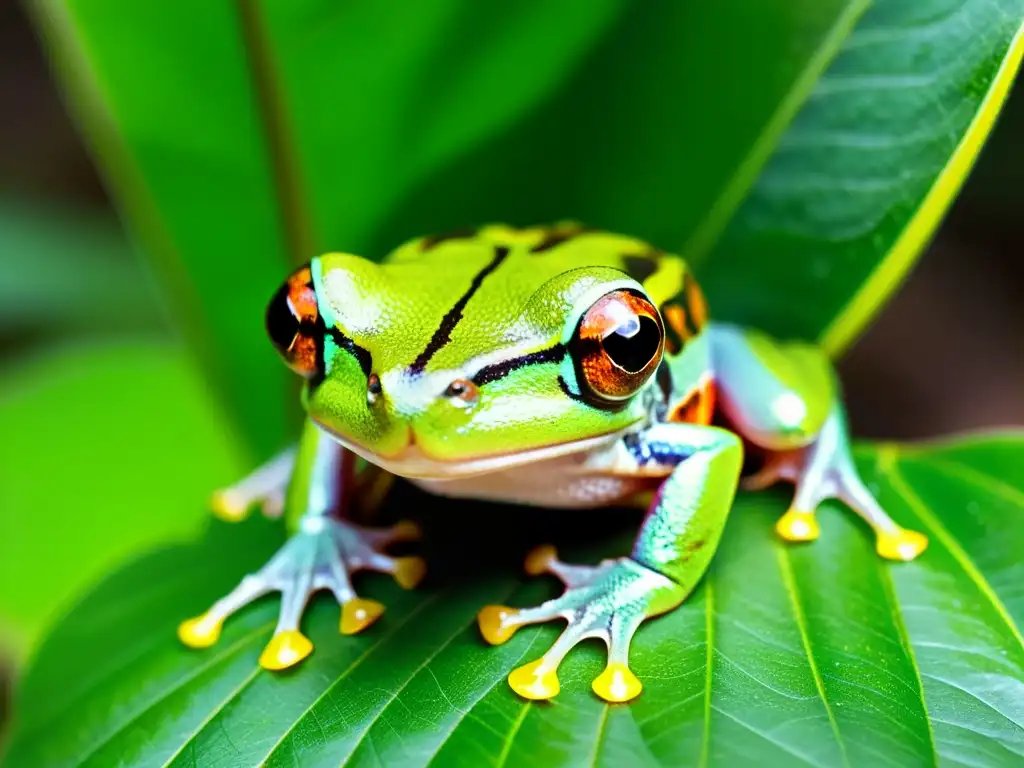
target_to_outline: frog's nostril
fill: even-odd
[[[372,405],[377,401],[382,392],[382,387],[379,376],[373,372],[368,378],[367,383],[367,402]]]
[[[451,382],[444,392],[444,396],[450,400],[455,404],[465,407],[475,404],[479,395],[479,389],[471,380],[460,378]]]

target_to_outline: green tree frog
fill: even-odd
[[[412,522],[378,529],[354,524],[344,517],[356,480],[356,458],[440,495],[557,507],[645,504],[648,510],[630,553],[592,565],[563,564],[551,547],[541,547],[525,557],[528,574],[553,573],[566,585],[562,595],[535,607],[486,606],[478,614],[479,631],[489,644],[503,643],[522,625],[561,619],[568,626],[545,654],[508,675],[512,689],[527,699],[548,699],[559,693],[558,665],[583,638],[600,637],[608,646],[608,664],[591,686],[605,701],[629,701],[643,686],[627,665],[630,640],[644,619],[678,608],[702,577],[716,550],[737,488],[745,449],[756,448],[767,457],[762,467],[741,482],[756,489],[784,479],[796,485],[791,507],[777,522],[776,533],[788,541],[810,541],[820,534],[814,510],[826,498],[840,498],[872,528],[880,557],[911,561],[927,547],[924,535],[901,528],[882,510],[854,469],[839,386],[829,360],[811,344],[778,342],[761,333],[708,319],[704,296],[684,261],[635,238],[566,223],[521,229],[498,225],[408,241],[379,263],[342,253],[323,254],[292,274],[270,301],[265,320],[269,336],[289,367],[305,379],[302,399],[307,418],[299,442],[237,484],[214,495],[214,510],[237,519],[256,503],[293,521],[291,535],[278,553],[200,616],[182,623],[178,637],[192,648],[212,645],[229,615],[267,592],[281,592],[280,621],[259,662],[270,671],[291,667],[312,653],[312,643],[300,632],[300,619],[312,591],[330,589],[341,606],[340,633],[359,633],[383,613],[382,604],[356,596],[349,575],[362,568],[391,573],[401,586],[413,588],[425,572],[422,559],[387,555],[387,544],[419,535]]]

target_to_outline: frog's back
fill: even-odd
[[[408,276],[414,280],[413,271],[433,276],[443,275],[446,281],[489,274],[488,267],[497,261],[502,265],[488,282],[501,282],[498,272],[516,276],[502,287],[512,303],[521,306],[544,284],[556,276],[574,269],[604,267],[619,270],[641,283],[656,302],[666,300],[676,293],[687,271],[683,261],[638,238],[584,227],[574,221],[517,229],[500,223],[415,238],[404,243],[385,258],[384,265],[413,266]]]
[[[376,348],[375,356],[384,366],[399,365],[417,356],[417,350],[430,349],[429,367],[440,370],[458,367],[469,357],[491,354],[531,344],[542,350],[557,342],[563,333],[566,313],[590,281],[605,282],[627,276],[640,283],[665,320],[666,348],[670,363],[704,320],[703,300],[683,261],[638,238],[583,227],[573,222],[518,229],[499,224],[412,239],[391,252],[380,265],[348,263],[348,269],[363,273],[362,288],[338,290],[340,311],[348,312],[347,329],[358,343]],[[386,311],[376,302],[371,313],[359,313],[353,292],[387,297]],[[343,282],[352,282],[350,273]]]

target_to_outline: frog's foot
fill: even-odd
[[[217,517],[227,522],[238,522],[245,519],[253,506],[259,505],[266,516],[272,518],[279,517],[283,511],[286,488],[294,466],[295,458],[295,447],[281,452],[249,475],[233,485],[214,492],[210,500],[211,509]]]
[[[608,648],[608,663],[605,670],[593,681],[592,688],[597,695],[608,702],[625,702],[638,696],[643,686],[628,667],[629,644],[634,633],[644,619],[669,610],[682,602],[686,592],[678,584],[629,558],[605,560],[596,566],[569,565],[558,561],[553,547],[545,546],[534,550],[526,557],[525,570],[533,576],[547,571],[559,577],[568,589],[560,596],[533,608],[517,609],[504,606],[487,606],[478,613],[478,623],[482,636],[491,644],[500,644],[508,640],[520,626],[558,619],[567,619],[568,625],[559,638],[542,657],[515,670],[509,675],[508,682],[515,692],[527,699],[550,699],[560,691],[557,668],[568,652],[582,640],[594,637],[604,640]]]
[[[390,573],[401,586],[408,589],[415,587],[425,573],[425,563],[420,557],[392,557],[379,550],[391,542],[419,539],[419,527],[407,520],[387,529],[362,528],[329,516],[307,516],[301,520],[300,528],[259,572],[245,576],[233,591],[215,603],[201,616],[183,622],[177,631],[181,641],[192,648],[206,648],[218,640],[224,620],[244,606],[271,591],[281,591],[282,599],[278,623],[272,639],[260,657],[260,666],[270,670],[281,670],[298,663],[313,651],[312,643],[299,630],[300,618],[312,593],[321,589],[330,589],[341,606],[340,632],[344,634],[354,634],[366,628],[382,614],[384,606],[375,601],[357,597],[351,585],[349,575],[362,569]]]
[[[924,551],[928,543],[927,537],[920,533],[902,528],[888,516],[862,481],[845,451],[839,450],[829,454],[816,445],[805,449],[780,452],[770,455],[763,468],[743,481],[743,487],[748,490],[761,490],[780,480],[794,482],[796,489],[791,507],[776,523],[776,532],[784,539],[792,542],[811,541],[818,538],[820,531],[815,512],[821,501],[830,498],[838,498],[847,504],[870,525],[876,535],[876,551],[882,558],[904,561],[913,560]]]

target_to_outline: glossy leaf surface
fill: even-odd
[[[90,347],[62,347],[24,359],[5,369],[0,389],[0,428],[5,448],[0,470],[0,641],[20,659],[38,643],[42,632],[85,589],[127,558],[161,543],[188,540],[199,534],[210,489],[242,472],[248,460],[246,452],[230,440],[227,424],[185,349],[168,341],[137,341]]]
[[[898,522],[928,532],[932,545],[914,564],[880,562],[865,527],[837,504],[823,509],[821,541],[788,547],[773,537],[772,524],[786,506],[783,492],[740,497],[709,575],[680,609],[643,626],[634,643],[631,665],[645,682],[645,692],[631,706],[606,706],[592,695],[588,684],[603,668],[603,650],[596,645],[577,648],[561,668],[562,694],[550,704],[525,703],[504,682],[509,669],[540,654],[557,633],[555,626],[523,629],[506,645],[491,649],[479,639],[472,617],[483,602],[529,604],[554,592],[548,582],[515,578],[507,564],[522,552],[516,532],[544,517],[481,521],[474,505],[458,505],[428,524],[428,546],[437,569],[429,587],[409,594],[376,577],[362,582],[363,594],[386,601],[389,610],[377,625],[355,638],[337,635],[337,607],[319,599],[306,619],[316,653],[295,671],[280,676],[260,671],[255,663],[276,619],[276,598],[251,607],[229,623],[218,646],[203,652],[186,651],[174,638],[174,627],[263,561],[282,539],[278,526],[256,520],[237,528],[215,524],[203,542],[150,555],[116,573],[80,604],[41,649],[21,691],[18,727],[8,765],[281,765],[531,765],[1018,765],[1024,757],[1024,599],[1019,576],[1024,537],[1024,435],[1008,433],[919,448],[886,445],[858,450],[858,462],[866,480]],[[630,525],[616,512],[587,526],[602,531],[581,549],[571,524],[559,534],[570,553],[592,561],[628,546]],[[405,488],[396,503],[406,508],[422,498]],[[486,551],[467,551],[456,542],[479,541]]]
[[[722,319],[754,321],[766,330],[826,339],[833,352],[846,345],[895,286],[956,191],[1000,104],[1019,60],[1024,0],[879,0],[806,0],[770,4],[741,0],[708,3],[524,2],[499,6],[462,0],[401,4],[401,13],[324,0],[249,0],[213,6],[199,0],[156,5],[124,0],[37,0],[32,6],[71,103],[128,222],[159,265],[215,385],[245,438],[264,455],[293,435],[296,390],[260,331],[264,305],[291,264],[328,249],[379,257],[406,237],[495,220],[526,224],[568,218],[639,235],[692,258],[706,282],[713,312]]]

